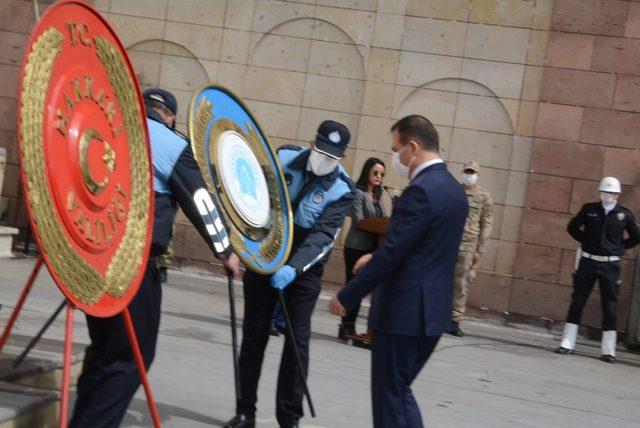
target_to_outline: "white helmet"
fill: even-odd
[[[621,194],[621,188],[619,180],[614,177],[604,177],[601,181],[598,190],[602,192],[615,193]]]

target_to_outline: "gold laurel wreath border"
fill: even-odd
[[[113,297],[122,297],[130,286],[142,262],[148,236],[149,228],[151,197],[151,171],[143,125],[140,119],[143,115],[138,101],[135,83],[128,72],[128,68],[120,52],[105,38],[98,35],[95,39],[98,57],[106,71],[122,114],[128,139],[129,167],[129,176],[131,180],[131,185],[128,216],[124,235],[109,266],[105,279],[107,284],[106,292]]]
[[[41,143],[43,139],[43,114],[48,86],[55,61],[62,50],[63,34],[53,27],[42,33],[33,44],[26,63],[20,99],[20,126],[21,140],[20,149],[24,180],[28,191],[27,203],[29,204],[34,224],[44,251],[55,274],[73,296],[86,305],[93,305],[101,299],[105,291],[114,297],[120,297],[126,292],[142,261],[145,237],[149,216],[150,193],[148,182],[150,178],[148,157],[144,151],[144,140],[137,102],[122,109],[126,129],[129,134],[129,148],[137,147],[131,155],[131,162],[140,168],[132,178],[132,195],[125,233],[104,278],[76,252],[69,242],[56,215],[56,209],[48,191],[46,175],[46,163]],[[113,90],[120,102],[125,87],[128,80],[130,90],[135,94],[133,83],[123,68],[115,78],[118,87]],[[96,49],[103,49],[103,59],[112,58],[113,51],[118,52],[105,40],[98,42],[96,36]],[[122,72],[127,76],[123,80]],[[143,156],[140,160],[141,149]]]

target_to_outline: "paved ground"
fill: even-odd
[[[599,343],[585,341],[580,343],[577,356],[558,356],[551,352],[558,338],[539,330],[518,329],[477,321],[466,324],[467,336],[463,338],[443,337],[434,355],[415,383],[414,390],[428,425],[432,427],[600,427],[605,426],[640,427],[640,355],[624,353],[619,345],[620,364],[611,365],[598,361]],[[233,385],[226,285],[222,279],[172,271],[169,283],[164,286],[163,314],[158,354],[151,372],[151,379],[164,427],[194,427],[219,426],[234,413]],[[302,425],[306,427],[371,427],[369,395],[369,351],[340,344],[335,338],[337,320],[326,312],[327,301],[324,297],[318,304],[313,321],[310,386],[318,415],[317,419],[305,418]],[[61,301],[61,296],[45,272],[38,280],[16,327],[16,334],[33,334]],[[274,338],[269,342],[260,388],[258,427],[276,427],[274,412],[276,375],[283,338]],[[4,323],[34,262],[30,259],[0,259],[0,322]],[[140,391],[132,404],[123,427],[146,427],[151,425],[143,395]],[[74,338],[75,342],[88,342],[83,317],[78,313]],[[63,339],[63,322],[60,318],[45,337],[52,339]],[[242,295],[239,285],[236,293]]]

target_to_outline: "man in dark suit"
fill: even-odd
[[[362,258],[355,267],[357,274],[331,302],[330,309],[332,313],[342,316],[362,298],[377,288],[369,320],[373,333],[371,381],[374,427],[379,428],[423,427],[422,418],[410,386],[432,353],[442,333],[450,330],[456,260],[468,209],[465,192],[439,157],[439,145],[437,132],[429,120],[419,115],[412,115],[402,119],[391,127],[394,168],[412,181],[394,206],[385,242],[377,251]]]

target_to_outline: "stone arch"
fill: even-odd
[[[455,163],[462,163],[467,156],[476,156],[481,163],[500,169],[509,170],[511,166],[515,129],[512,117],[506,105],[489,87],[473,80],[453,78],[435,80],[402,93],[394,109],[393,117],[397,119],[408,114],[419,113],[429,117],[438,128],[441,135],[443,154],[446,159]],[[464,145],[475,139],[471,135],[485,141],[475,150],[465,150]],[[489,145],[489,140],[500,141]]]
[[[328,21],[315,18],[296,18],[278,24],[255,40],[249,52],[245,91],[249,103],[276,144],[290,143],[305,144],[312,139],[319,123],[325,119],[332,119],[345,123],[351,131],[355,142],[364,95],[365,71],[363,56],[354,41],[343,29]],[[345,167],[349,168],[354,156],[348,156]]]
[[[481,165],[480,184],[490,191],[496,205],[496,218],[493,235],[482,268],[491,271],[496,270],[498,253],[502,244],[501,227],[503,215],[509,206],[521,206],[516,200],[524,198],[526,175],[525,171],[514,171],[516,145],[521,143],[514,137],[515,131],[514,118],[517,111],[517,101],[503,100],[490,88],[477,81],[455,78],[445,78],[429,82],[416,88],[406,88],[395,96],[398,102],[394,103],[393,117],[397,119],[408,114],[420,113],[430,118],[439,131],[443,158],[448,161],[449,168],[455,176],[461,172],[463,163],[471,159],[478,161]]]
[[[193,52],[183,45],[170,41],[158,39],[150,39],[134,43],[127,50],[140,84],[144,88],[158,86],[168,89],[175,95],[178,101],[178,126],[183,129],[186,124],[188,107],[194,92],[202,85],[209,82],[210,78],[205,68]]]
[[[501,132],[507,134],[513,134],[515,130],[513,120],[503,101],[492,89],[480,82],[468,79],[454,78],[441,78],[427,83],[418,87],[410,88],[408,93],[404,94],[402,100],[395,106],[393,117],[398,118],[404,116],[403,109],[405,110],[411,105],[411,101],[417,101],[421,96],[420,91],[436,91],[458,95],[472,96],[480,98],[485,98],[485,104],[492,105],[493,109],[496,113],[500,114],[501,125],[496,127],[494,123],[484,128],[491,129],[496,132]]]
[[[343,29],[329,21],[317,18],[297,18],[285,21],[276,25],[257,39],[249,55],[248,65],[254,65],[259,64],[263,58],[255,56],[256,52],[261,52],[264,45],[268,43],[270,39],[284,38],[287,37],[299,39],[301,45],[305,45],[304,41],[314,41],[332,43],[345,45],[354,47],[352,53],[357,53],[357,61],[355,61],[359,66],[357,70],[353,70],[352,77],[360,79],[364,79],[365,75],[364,60],[363,54],[358,48],[356,43]],[[303,60],[308,60],[308,58],[303,58]]]

